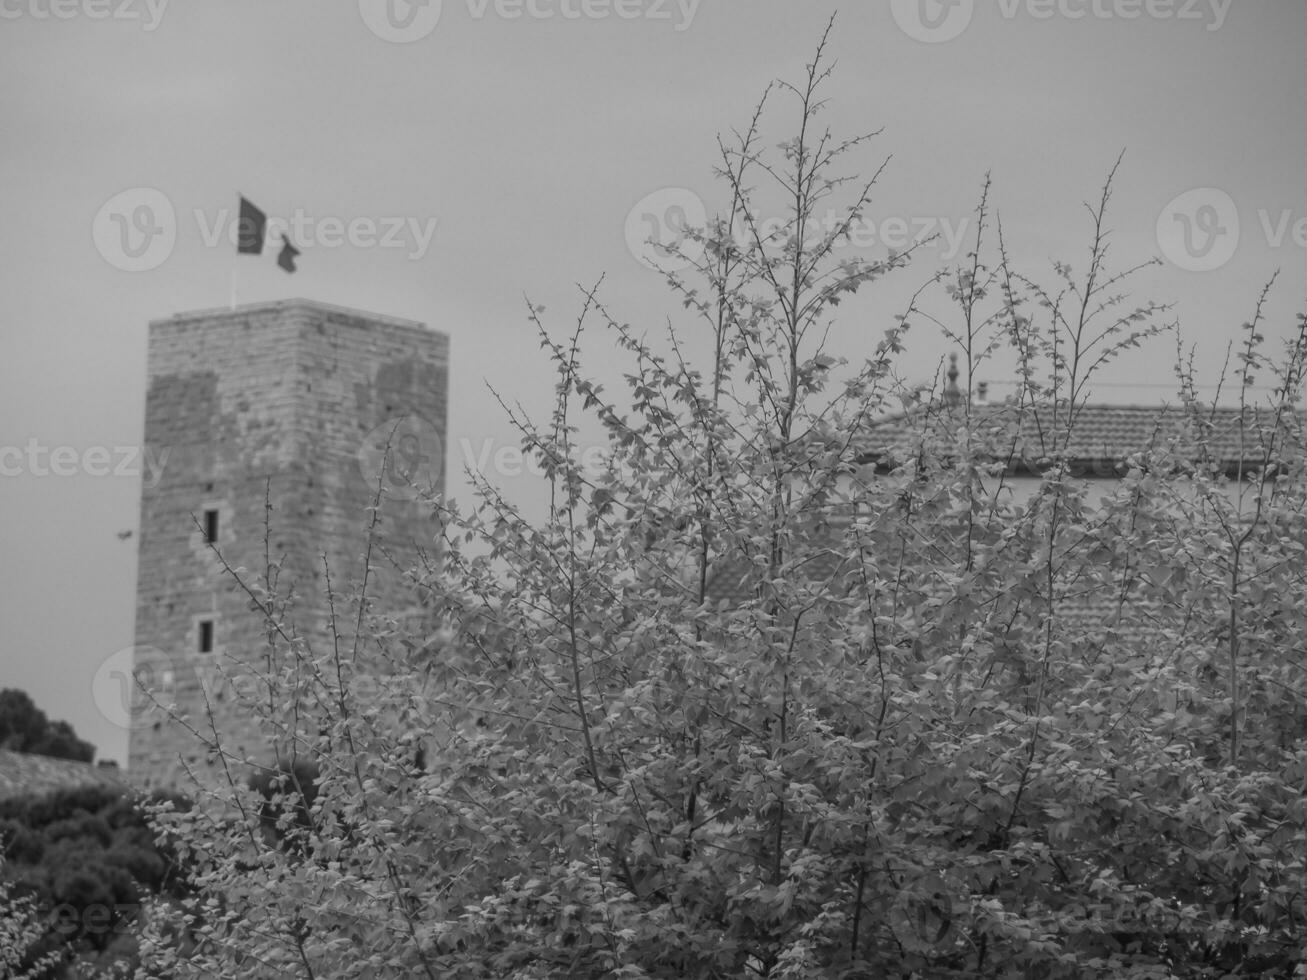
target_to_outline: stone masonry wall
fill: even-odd
[[[129,775],[139,785],[183,785],[186,766],[202,779],[219,764],[187,726],[212,737],[210,714],[227,752],[258,764],[273,755],[266,733],[256,731],[236,695],[253,691],[249,670],[265,670],[270,649],[263,586],[270,577],[279,600],[296,595],[289,612],[275,605],[272,617],[286,634],[304,637],[315,650],[331,636],[325,588],[328,570],[346,643],[356,610],[347,597],[362,579],[382,451],[389,436],[405,465],[389,468],[368,583],[373,612],[399,616],[414,603],[403,572],[434,551],[437,522],[405,480],[442,490],[449,348],[447,337],[415,323],[296,300],[174,316],[150,324],[146,443],[153,454],[167,453],[160,481],[142,492],[136,627],[136,670],[159,704],[174,703],[186,720],[177,724],[145,697],[130,736]],[[206,510],[218,511],[217,557],[200,528]],[[200,651],[201,622],[213,622],[213,652]],[[224,560],[255,596],[222,567]]]

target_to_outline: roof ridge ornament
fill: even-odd
[[[948,384],[944,393],[944,400],[947,405],[951,406],[959,404],[964,399],[958,385],[959,371],[957,364],[958,360],[958,352],[952,352],[949,356],[950,365],[947,372]]]

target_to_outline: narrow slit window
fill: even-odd
[[[211,653],[213,650],[214,632],[214,624],[212,620],[207,619],[199,621],[198,628],[198,650],[202,653]]]
[[[217,509],[205,509],[203,517],[203,524],[205,540],[206,543],[214,543],[218,540],[219,526],[219,513]]]

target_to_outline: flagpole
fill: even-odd
[[[243,225],[246,200],[243,194],[238,191],[237,242],[237,251],[232,257],[232,263],[229,287],[229,310],[234,311],[237,303],[237,274],[243,237],[245,233]]]

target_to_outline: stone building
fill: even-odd
[[[215,727],[229,756],[270,759],[273,750],[243,704],[268,666],[270,629],[320,645],[332,637],[327,585],[335,598],[337,629],[349,643],[358,606],[350,604],[370,555],[367,589],[372,613],[400,617],[415,607],[408,571],[432,556],[439,535],[429,495],[442,492],[449,349],[448,337],[419,323],[297,299],[176,315],[150,323],[145,435],[146,451],[159,461],[159,477],[142,487],[134,673],[151,694],[139,696],[130,738],[128,775],[137,785],[179,785],[187,768],[200,775],[215,762],[190,727],[211,738]],[[372,508],[380,485],[386,487],[375,523]]]

